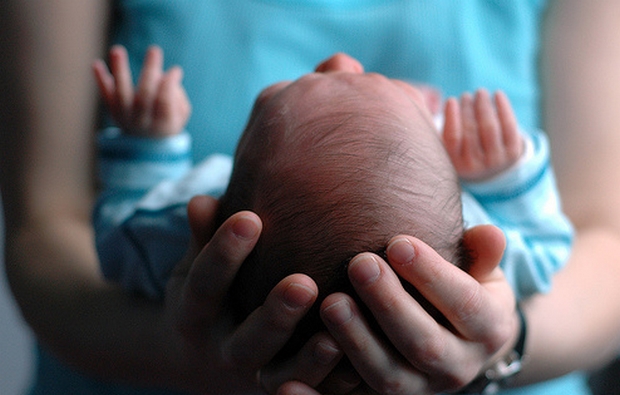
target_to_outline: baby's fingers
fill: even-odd
[[[495,164],[503,164],[504,149],[501,130],[496,110],[492,102],[488,91],[481,89],[476,92],[474,108],[478,129],[477,133],[475,133],[478,137],[480,146],[484,154],[484,158],[483,162],[489,167]]]
[[[159,136],[167,136],[175,134],[181,131],[185,126],[189,118],[191,111],[191,106],[185,90],[182,84],[183,72],[180,67],[172,67],[169,71],[165,73],[161,80],[152,111],[152,124],[151,128],[154,133]]]
[[[449,98],[446,102],[444,112],[444,126],[442,136],[444,145],[453,163],[459,163],[461,154],[463,134],[461,122],[461,116],[458,101],[454,98]]]
[[[110,70],[114,78],[115,86],[115,108],[110,109],[112,113],[118,115],[117,121],[120,127],[125,129],[130,126],[131,118],[131,113],[134,97],[134,91],[131,71],[129,65],[127,51],[123,46],[115,45],[110,51]]]
[[[502,135],[505,151],[508,158],[512,161],[517,160],[521,155],[523,151],[523,140],[518,128],[516,117],[507,97],[502,91],[496,92],[494,97],[499,121],[501,125]]]
[[[115,89],[114,82],[114,77],[110,73],[104,61],[98,59],[93,62],[92,67],[96,82],[100,93],[105,104],[107,108],[111,109],[115,106],[114,103],[115,97],[114,93]]]
[[[156,46],[151,46],[147,51],[144,60],[143,68],[142,68],[133,105],[133,121],[134,129],[138,130],[142,130],[150,128],[152,119],[152,111],[163,73],[163,54],[161,49]]]

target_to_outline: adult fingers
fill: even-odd
[[[286,343],[295,330],[296,326],[312,305],[318,295],[318,288],[311,278],[302,274],[294,274],[280,281],[267,297],[263,305],[255,310],[237,329],[233,335],[224,346],[226,358],[237,366],[247,368],[254,368],[258,369],[270,362]]]
[[[502,344],[506,340],[494,339],[497,326],[503,324],[497,319],[503,317],[502,307],[510,311],[514,304],[514,299],[511,300],[510,288],[500,272],[492,269],[499,264],[501,246],[481,247],[475,246],[483,256],[474,257],[481,262],[475,269],[482,278],[483,284],[467,273],[446,261],[427,245],[418,239],[410,237],[398,237],[388,244],[388,258],[394,270],[408,282],[448,319],[450,323],[463,338],[474,340],[496,341]],[[491,292],[484,286],[490,283],[497,283],[501,286]],[[484,247],[494,251],[485,255],[483,251]],[[507,306],[500,304],[499,300],[506,301]],[[507,318],[512,319],[512,315],[506,314]],[[477,236],[476,241],[483,240]],[[504,239],[490,241],[499,242]],[[489,275],[495,273],[495,278]]]
[[[343,387],[342,391],[333,392],[329,390],[318,389],[318,390],[300,381],[290,381],[292,382],[287,382],[278,388],[276,395],[308,395],[331,394],[365,395],[375,395],[379,394],[364,384],[360,385],[357,384],[353,387]]]
[[[285,383],[277,389],[276,395],[322,395],[312,387],[300,381],[290,381]]]
[[[404,289],[396,275],[385,261],[373,254],[359,254],[349,265],[349,276],[356,290],[391,343],[386,343],[384,336],[376,336],[349,296],[334,294],[325,299],[322,308],[324,321],[366,383],[378,392],[423,393],[456,389],[471,381],[496,352],[509,340],[514,329],[512,312],[514,300],[506,297],[511,291],[501,276],[489,275],[496,272],[493,268],[499,259],[501,248],[490,247],[494,252],[481,259],[489,262],[480,266],[472,266],[487,283],[483,286],[465,272],[445,260],[422,242],[413,238],[400,237],[392,241],[388,249],[388,257],[401,276],[418,288],[420,294],[446,317],[440,316],[427,305],[423,306]],[[471,240],[486,240],[481,233],[473,236]],[[494,281],[501,286],[488,285],[489,281]],[[476,251],[484,251],[480,246],[474,246]]]
[[[322,392],[336,395],[358,393],[361,387],[366,387],[358,373],[354,369],[348,360],[342,360],[341,360],[340,364],[329,374],[317,388]]]
[[[180,313],[181,325],[185,325],[191,328],[199,324],[209,317],[216,317],[223,300],[240,266],[254,247],[262,228],[262,223],[256,214],[247,211],[236,213],[225,221],[215,233],[209,242],[192,262],[185,283]]]
[[[463,269],[479,282],[487,281],[491,275],[500,275],[501,271],[497,270],[506,246],[506,240],[504,234],[498,227],[491,225],[481,225],[468,229],[463,236],[463,242],[466,250],[469,251],[472,261]]]
[[[384,333],[398,352],[392,355],[386,354],[386,360],[382,365],[372,361],[373,370],[381,372],[407,388],[414,388],[418,391],[427,391],[431,388],[438,390],[446,390],[457,388],[475,376],[478,368],[464,365],[471,352],[468,345],[448,329],[445,321],[432,306],[422,305],[421,299],[417,300],[402,286],[399,279],[386,262],[374,254],[365,253],[357,256],[349,265],[349,276],[357,292],[371,311]],[[349,355],[349,350],[345,348],[345,352]],[[475,353],[476,358],[481,353]],[[367,381],[367,376],[361,375]]]
[[[371,327],[352,298],[344,294],[333,294],[326,297],[321,307],[321,315],[326,326],[342,348],[353,366],[367,385],[379,393],[407,394],[416,393],[423,393],[427,388],[427,381],[423,374],[415,369],[411,364],[395,351],[393,347],[386,341],[385,337],[377,334]]]
[[[275,393],[285,383],[291,381],[297,381],[302,382],[314,388],[326,379],[341,359],[343,352],[333,338],[327,332],[320,332],[310,339],[293,359],[275,365],[271,365],[261,369],[260,380],[262,387],[270,393]],[[345,392],[353,388],[348,387]],[[332,394],[337,392],[330,391]]]

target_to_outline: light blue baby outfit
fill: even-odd
[[[544,0],[432,0],[173,0],[116,0],[116,19],[112,41],[127,46],[135,76],[139,73],[142,57],[149,44],[159,44],[164,50],[166,67],[179,63],[185,71],[184,82],[194,110],[188,126],[193,142],[192,157],[196,163],[213,154],[232,154],[256,96],[264,86],[285,79],[295,79],[311,70],[318,62],[337,52],[345,52],[360,60],[368,71],[376,71],[393,78],[426,83],[443,88],[446,96],[485,87],[490,90],[502,89],[510,98],[522,127],[526,130],[536,130],[539,125],[539,92],[537,66],[541,21],[546,5]],[[32,394],[156,394],[169,392],[140,389],[108,383],[79,374],[40,349],[37,377]],[[536,386],[505,392],[509,394],[588,394],[583,376],[576,374]],[[550,260],[538,277],[546,278],[557,268]],[[480,198],[490,214],[497,201]],[[533,281],[533,286],[540,290],[541,285]],[[522,274],[509,274],[516,280]]]
[[[117,128],[107,128],[99,138],[101,177],[103,192],[95,210],[94,219],[97,249],[103,273],[108,279],[121,283],[125,288],[157,299],[162,298],[170,272],[186,251],[190,237],[185,206],[190,198],[199,194],[220,197],[226,189],[232,168],[232,157],[214,154],[190,170],[190,137],[187,133],[164,139],[150,139],[124,135]],[[463,214],[466,227],[482,224],[493,224],[501,227],[507,237],[507,246],[501,265],[519,299],[549,290],[552,277],[563,265],[569,255],[572,238],[572,227],[562,212],[549,159],[548,141],[542,132],[524,133],[528,142],[525,157],[509,170],[483,183],[463,184]]]

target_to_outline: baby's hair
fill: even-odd
[[[242,266],[233,285],[231,300],[240,320],[262,304],[270,290],[286,276],[295,273],[304,273],[312,277],[319,287],[319,300],[301,324],[287,350],[292,352],[322,326],[317,310],[323,297],[336,291],[346,292],[354,296],[346,271],[349,260],[360,252],[373,251],[382,254],[389,240],[395,235],[406,234],[418,237],[435,249],[446,259],[460,266],[467,266],[467,254],[462,245],[463,224],[460,191],[456,175],[432,126],[425,122],[404,127],[387,113],[362,114],[351,112],[331,112],[329,116],[317,118],[306,124],[292,125],[272,119],[247,129],[238,150],[229,187],[220,204],[218,222],[241,210],[252,210],[263,220],[263,231],[255,248]]]

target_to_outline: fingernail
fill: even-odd
[[[283,296],[284,300],[283,301],[286,306],[292,310],[295,310],[309,306],[312,302],[316,295],[316,293],[311,289],[305,286],[295,283],[291,283],[286,289]]]
[[[350,320],[353,316],[349,302],[345,299],[342,299],[328,306],[323,309],[323,317],[333,325],[338,326],[343,324]]]
[[[238,237],[244,239],[251,239],[255,237],[259,230],[259,227],[254,220],[249,218],[243,217],[239,218],[233,223],[232,228],[233,233]]]
[[[324,342],[320,342],[316,344],[316,345],[313,351],[313,356],[315,360],[319,363],[323,365],[327,365],[331,364],[334,360],[340,356],[340,350],[332,345]]]
[[[349,275],[353,281],[361,285],[369,285],[379,278],[381,272],[378,263],[373,255],[369,254],[362,254],[353,258],[349,264]]]
[[[413,246],[410,241],[404,238],[399,238],[394,241],[388,245],[387,253],[390,263],[403,266],[412,264],[415,257],[415,250]]]

